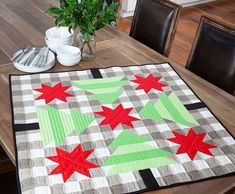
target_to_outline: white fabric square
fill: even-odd
[[[132,108],[133,106],[134,105],[130,102],[123,102],[122,104],[125,109],[128,108]]]
[[[62,77],[69,77],[69,73],[67,72],[62,72],[58,74]]]
[[[82,94],[75,96],[77,101],[80,102],[85,102],[89,101],[87,96],[85,95],[80,95]]]
[[[210,168],[208,164],[207,165],[206,161],[202,160],[196,160],[191,162],[196,166],[197,170],[202,170],[203,169]]]
[[[64,183],[66,192],[69,193],[81,191],[81,188],[78,181],[74,182],[66,182]]]
[[[22,90],[32,89],[32,85],[26,84],[22,84],[21,87]]]
[[[145,128],[147,127],[139,127],[134,129],[137,131],[138,135],[149,134],[149,131]]]
[[[228,137],[224,137],[223,139],[228,145],[232,145],[235,144],[235,140],[230,136]]]
[[[106,187],[110,187],[109,186],[107,179],[104,177],[96,177],[92,179],[92,182],[95,189]]]
[[[24,80],[30,80],[30,75],[23,75],[19,77],[21,78],[19,79]]]
[[[80,141],[78,136],[70,136],[66,137],[66,140],[69,145],[76,144],[80,144]]]
[[[136,179],[134,175],[132,174],[134,173],[121,173],[123,174],[119,174],[119,176],[121,179],[123,184],[134,182],[136,182]]]
[[[34,189],[35,193],[36,194],[51,194],[50,187],[48,186],[39,186],[41,187],[37,187]]]
[[[166,124],[159,124],[155,126],[157,127],[156,128],[160,131],[158,132],[171,131],[171,130],[168,126],[167,124]]]
[[[48,175],[46,167],[32,167],[32,172],[34,177],[41,176],[47,176]]]
[[[82,71],[76,71],[76,74],[79,76],[84,76],[85,75],[86,76],[90,74],[90,71],[89,70],[86,70]]]
[[[168,63],[165,63],[161,64],[161,66],[165,68],[170,67]],[[154,64],[153,67],[155,67]]]
[[[31,159],[40,158],[44,158],[45,156],[44,150],[42,149],[31,149],[30,152],[30,157]]]
[[[92,113],[93,111],[91,107],[79,107],[79,112],[84,113],[84,114],[87,113]]]
[[[174,71],[170,71],[167,73],[171,76],[177,76],[177,75]]]
[[[190,162],[191,161],[187,154],[179,154],[175,156],[177,160],[181,163]],[[175,144],[175,143],[174,142],[174,144]],[[178,144],[177,143],[177,145],[178,145]]]
[[[92,141],[94,141],[103,140],[104,138],[102,134],[103,133],[91,133],[90,136]]]
[[[45,73],[47,74],[42,73],[44,74],[40,74],[40,78],[50,78],[50,74]]]
[[[184,85],[185,83],[181,80],[175,80],[175,83],[178,85]]]
[[[186,89],[182,91],[184,92],[183,93],[186,95],[192,95],[193,93],[190,89]]]
[[[216,159],[220,164],[221,165],[223,166],[224,165],[233,163],[231,161],[227,156],[223,155],[221,156],[214,157],[216,158]]]
[[[49,186],[55,185],[58,184],[64,184],[64,182],[61,174],[57,174],[53,175],[49,175],[48,178],[48,182]]]
[[[40,133],[29,133],[27,137],[27,139],[29,142],[40,141],[41,141],[41,138]]]
[[[224,130],[223,126],[219,123],[212,123],[214,124],[210,124],[210,127],[214,130],[212,131],[217,131]]]
[[[97,158],[106,157],[110,156],[110,152],[108,148],[98,148],[97,150],[96,148],[94,152]]]
[[[213,117],[213,115],[207,110],[203,110],[205,111],[200,111],[200,114],[203,115],[204,118]]]
[[[27,101],[34,100],[34,96],[30,94],[31,95],[24,95],[22,96],[24,101]]]
[[[169,165],[169,167],[172,173],[175,174],[185,173],[185,170],[181,164],[173,164]]]
[[[151,172],[152,172],[155,178],[161,177],[161,175],[158,170],[157,168],[151,168]]]

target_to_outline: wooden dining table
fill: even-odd
[[[35,46],[45,46],[44,35],[44,31],[54,25],[53,18],[44,12],[52,1],[46,0],[23,0],[19,1],[15,0],[11,1],[5,0],[1,0],[0,5],[0,92],[1,96],[0,103],[0,143],[11,160],[15,165],[15,155],[12,129],[10,97],[9,88],[9,74],[22,74],[12,64],[9,59],[16,51],[28,45]],[[235,135],[235,97],[227,93],[192,73],[183,67],[178,65],[169,59],[154,51],[120,31],[109,27],[105,27],[96,33],[96,39],[97,43],[96,50],[96,56],[95,60],[88,62],[81,62],[77,65],[72,67],[65,67],[56,62],[56,65],[48,72],[72,70],[78,70],[97,67],[120,66],[153,63],[169,62],[195,92],[206,104],[217,117],[232,134]],[[205,193],[224,193],[235,186],[235,176],[221,178],[190,184],[149,192],[150,193],[160,193],[164,194],[175,193],[198,193],[196,194]]]

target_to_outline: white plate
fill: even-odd
[[[46,63],[44,66],[45,67],[34,67],[26,66],[16,62],[13,62],[14,66],[19,70],[23,72],[32,73],[36,73],[46,71],[52,68],[55,64],[55,56],[53,52],[49,51]],[[14,56],[18,54],[21,51],[17,51],[14,55]]]

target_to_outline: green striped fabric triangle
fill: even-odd
[[[85,115],[74,110],[72,110],[70,111],[72,118],[72,120],[75,126],[75,128],[78,134],[80,134],[87,128],[90,123],[94,121],[94,118],[90,116]]]
[[[174,105],[177,110],[182,113],[182,117],[189,122],[196,125],[200,125],[199,124],[189,112],[181,102],[179,98],[178,98],[174,92],[173,92],[169,95],[169,99]]]
[[[50,143],[50,142],[54,140],[53,135],[53,133],[50,121],[48,114],[49,113],[45,110],[40,108],[37,108],[36,111],[39,123],[40,133],[43,144],[44,147]]]
[[[154,120],[161,122],[163,121],[163,119],[160,114],[159,114],[154,106],[154,105],[150,100],[140,112],[139,113],[141,117],[142,115],[142,117]]]
[[[90,95],[91,98],[99,100],[104,102],[109,103],[111,104],[117,100],[122,93],[121,91],[117,91],[117,92],[108,93],[94,94]]]
[[[141,143],[137,143],[133,144],[124,145],[117,147],[113,153],[113,155],[118,155],[127,154],[133,152],[133,150],[136,152],[151,150],[153,149],[153,146],[149,145],[146,142],[145,144]]]
[[[103,83],[99,83],[99,81],[97,78],[97,82],[93,84],[83,85],[78,85],[78,87],[84,90],[91,90],[91,91],[95,89],[101,89],[113,87],[121,87],[127,82],[126,80],[116,81],[109,82]],[[104,79],[109,80],[109,78],[102,78]]]
[[[166,166],[171,164],[176,163],[176,161],[172,159],[164,157],[159,157],[157,158],[151,158],[147,160],[141,160],[135,161],[128,163],[122,163],[112,166],[113,167],[109,170],[107,175],[109,176],[122,173],[138,171],[139,170],[147,169],[152,168],[156,168],[162,166]]]
[[[71,110],[70,113],[66,113],[49,106],[48,105],[46,109],[37,108],[36,110],[39,124],[40,132],[42,140],[44,146],[48,145],[50,142],[54,141],[56,145],[60,144],[72,131],[76,130],[78,134],[82,133],[90,124],[95,119],[91,117],[78,112],[74,110]]]
[[[105,83],[116,82],[121,80],[125,77],[121,76],[114,76],[116,77],[106,78],[91,79],[87,80],[81,80],[73,81],[72,83],[76,84],[74,85],[78,87],[82,86],[93,85],[98,83],[102,84]]]
[[[116,150],[112,154],[103,164],[103,166],[112,166],[107,175],[112,175],[127,172],[131,172],[139,170],[151,168],[168,165],[176,162],[175,160],[171,159],[172,153],[159,149],[154,146],[149,144],[152,140],[148,138],[144,137],[128,131],[124,131],[111,143],[110,147],[116,147]]]
[[[127,80],[121,80],[125,77],[121,76],[115,76],[117,77],[106,78],[102,78],[86,80],[80,80],[72,82],[74,86],[78,88],[86,91],[92,94],[88,95],[93,99],[99,100],[106,103],[110,103],[110,104],[116,101],[122,93],[122,90],[120,90],[123,86],[123,85],[127,83]]]
[[[190,113],[184,106],[180,100],[176,95],[173,91],[168,97],[164,92],[160,97],[160,98],[155,105],[150,101],[146,104],[144,108],[143,107],[139,113],[143,118],[146,118],[161,122],[165,119],[187,126],[195,125],[199,125],[199,124]]]
[[[145,142],[151,141],[151,139],[149,139],[149,138],[137,135],[134,133],[124,130],[124,131],[120,133],[118,137],[110,144],[110,147],[117,147],[121,145],[133,144]]]
[[[122,163],[126,163],[135,161],[140,160],[147,160],[151,158],[160,157],[164,157],[172,155],[171,153],[163,151],[164,150],[156,149],[155,150],[154,146],[152,150],[146,150],[135,152],[133,152],[134,150],[132,152],[120,155],[114,155],[113,153],[112,157],[111,157],[105,161],[104,166],[114,165],[117,164]]]

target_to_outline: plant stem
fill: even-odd
[[[87,44],[89,51],[90,55],[94,55],[94,52],[91,46],[89,41],[84,42]]]

